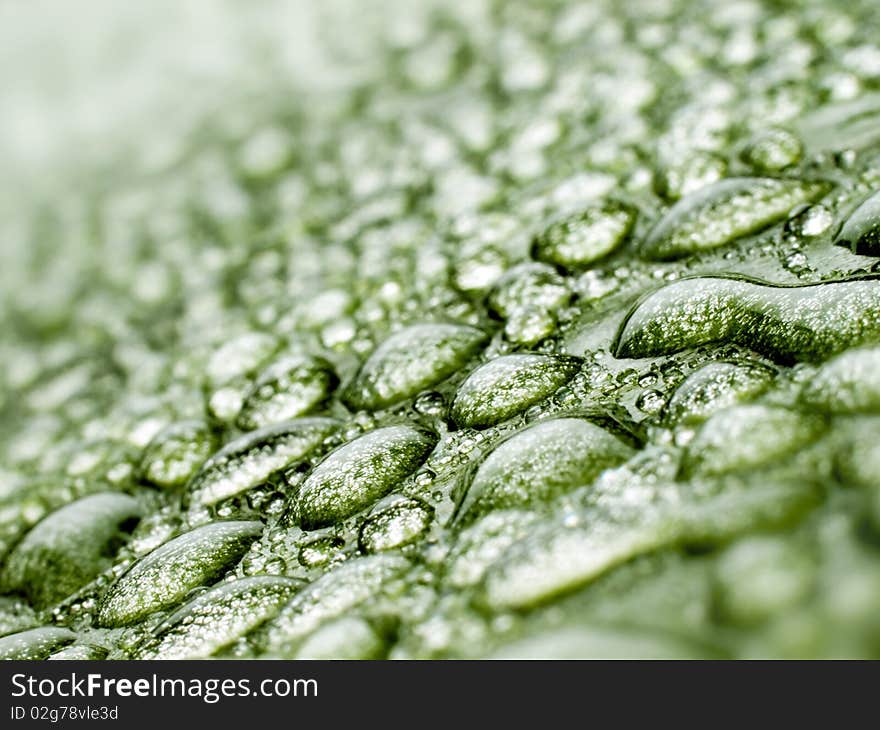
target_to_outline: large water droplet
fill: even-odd
[[[452,404],[450,414],[455,423],[464,427],[484,428],[500,422],[549,396],[574,376],[581,367],[581,359],[569,356],[532,354],[515,354],[498,357],[475,369],[459,387]]]
[[[47,626],[16,633],[0,638],[0,660],[43,660],[59,648],[76,640],[76,634],[68,629]]]
[[[640,247],[640,253],[646,258],[659,260],[672,259],[725,245],[741,237],[757,232],[782,219],[795,207],[821,197],[830,188],[826,183],[784,179],[758,178],[730,178],[701,189],[677,202],[656,225]]]
[[[437,435],[407,426],[391,426],[370,432],[339,448],[318,465],[301,486],[289,519],[297,522],[305,529],[314,529],[335,523],[359,511],[398,486],[423,463],[437,442]]]
[[[259,640],[270,656],[284,657],[293,654],[304,638],[324,622],[342,615],[376,595],[386,583],[401,575],[409,565],[408,561],[398,556],[388,554],[362,557],[350,560],[327,572],[292,598],[275,618],[269,621],[264,631],[260,632]]]
[[[527,506],[549,500],[576,487],[591,483],[601,471],[622,462],[634,453],[632,447],[596,424],[577,418],[560,418],[540,422],[519,432],[496,447],[476,469],[457,510],[457,519],[466,521],[493,509]]]
[[[383,408],[411,397],[449,377],[479,350],[486,340],[486,333],[470,326],[449,324],[424,324],[411,326],[392,335],[374,351],[363,365],[354,380],[347,388],[343,396],[344,400],[354,408],[373,410]]]
[[[769,387],[775,374],[772,369],[760,363],[746,360],[737,362],[715,362],[707,364],[689,375],[678,387],[666,406],[663,416],[666,422],[676,424],[691,424],[703,421],[715,412],[742,401],[748,400],[759,395]]]
[[[716,413],[706,421],[688,445],[682,463],[682,473],[687,476],[694,474],[721,474],[735,470],[743,470],[763,466],[811,443],[821,435],[826,426],[825,421],[819,417],[780,407],[760,405],[741,405],[731,407]]]
[[[187,421],[172,424],[161,430],[150,442],[145,449],[141,462],[141,472],[145,480],[160,487],[173,488],[186,483],[215,449],[214,435],[205,423],[200,421]]]
[[[176,611],[155,630],[155,636],[135,653],[135,659],[196,659],[207,658],[274,616],[296,591],[299,586],[297,581],[281,577],[260,576],[243,578],[229,583],[224,583],[200,595]]]
[[[65,598],[109,568],[116,551],[127,539],[144,511],[136,500],[126,495],[105,493],[85,497],[55,511],[36,525],[13,550],[7,558],[0,580],[3,592],[22,592],[37,608],[44,608]]]
[[[216,522],[195,529],[171,540],[138,561],[111,586],[102,599],[97,618],[100,625],[112,627],[131,624],[156,611],[173,607],[193,589],[214,581],[245,553],[251,543],[259,537],[262,531],[261,522]]]
[[[327,418],[302,418],[251,432],[229,443],[206,462],[192,480],[188,487],[191,503],[198,506],[211,505],[223,500],[240,494],[264,482],[274,473],[304,458],[340,427],[340,422]]]
[[[620,328],[614,349],[616,357],[633,358],[661,356],[712,342],[730,342],[746,347],[781,362],[804,361],[820,361],[852,346],[880,340],[880,280],[870,277],[802,286],[786,287],[732,277],[698,277],[674,282],[642,299],[631,311]]]
[[[880,192],[876,192],[860,204],[856,209],[846,220],[835,238],[834,244],[850,246],[854,253],[862,255],[880,256]]]
[[[627,238],[634,224],[636,215],[633,209],[620,203],[610,202],[603,205],[590,207],[578,214],[553,223],[534,239],[532,253],[534,258],[569,269],[583,268],[611,253]]]
[[[275,362],[258,376],[245,399],[237,419],[237,425],[244,430],[257,429],[295,418],[306,413],[326,398],[337,384],[337,378],[331,364],[322,358],[302,355],[292,355]]]

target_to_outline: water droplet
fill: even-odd
[[[0,586],[4,592],[16,592],[24,594],[38,608],[44,608],[70,595],[109,568],[116,551],[126,540],[143,513],[141,505],[133,498],[120,494],[103,493],[82,498],[55,511],[32,528],[7,557],[0,579]]]
[[[633,454],[632,448],[604,429],[590,422],[574,418],[560,418],[540,422],[519,432],[496,447],[483,461],[474,473],[457,510],[457,519],[467,521],[492,509],[527,506],[549,500],[578,486],[591,483],[604,469],[617,465]]]
[[[133,623],[156,611],[174,606],[193,589],[215,580],[247,551],[251,543],[259,537],[263,526],[258,522],[217,522],[200,527],[171,540],[138,561],[112,585],[102,599],[97,618],[100,625],[114,627]]]
[[[566,528],[562,523],[564,517],[553,516],[536,525],[527,536],[511,545],[488,569],[482,584],[481,599],[489,609],[496,611],[533,607],[589,583],[612,568],[639,555],[677,544],[716,544],[742,533],[790,524],[816,503],[816,491],[810,484],[761,482],[757,484],[645,482],[630,479],[627,490],[621,490],[612,479],[606,486],[598,482],[590,492],[588,506],[583,509],[579,526]]]
[[[291,355],[275,362],[258,376],[244,401],[236,423],[243,430],[257,429],[295,418],[306,413],[326,398],[336,386],[338,380],[331,364],[322,358],[302,355]]]
[[[387,554],[351,559],[328,571],[292,598],[275,618],[269,621],[258,639],[271,656],[283,657],[292,654],[304,638],[326,621],[340,616],[373,597],[390,581],[399,576],[409,565],[408,561],[398,556]]]
[[[721,474],[735,470],[744,470],[766,465],[815,441],[822,433],[826,426],[824,420],[818,417],[779,407],[759,405],[738,405],[718,412],[707,420],[686,448],[682,463],[682,475],[689,476],[695,474]]]
[[[826,183],[764,178],[730,178],[701,189],[677,202],[654,227],[640,248],[640,252],[645,258],[661,260],[679,258],[693,253],[726,245],[739,238],[757,232],[782,219],[795,207],[821,197],[830,188]]]
[[[396,499],[389,505],[373,510],[360,528],[358,542],[360,550],[365,553],[374,553],[397,548],[411,543],[419,538],[431,525],[433,509],[416,499]]]
[[[275,615],[297,590],[300,584],[296,581],[282,577],[260,576],[243,578],[216,586],[181,607],[155,629],[153,637],[135,652],[134,659],[203,659],[211,656]]]
[[[781,362],[823,360],[845,349],[880,338],[880,299],[880,281],[869,277],[811,285],[784,287],[731,277],[700,277],[680,280],[654,292],[637,304],[624,321],[615,344],[615,356],[625,358],[654,357],[713,342],[728,342],[747,347]]]
[[[240,494],[262,483],[275,473],[304,458],[340,427],[339,421],[327,418],[302,418],[251,432],[227,444],[204,464],[188,486],[191,504],[196,507],[216,504],[223,500]]]
[[[498,357],[474,370],[459,387],[451,408],[451,416],[457,425],[465,427],[484,428],[503,421],[533,404],[548,397],[571,378],[580,369],[581,359],[569,356],[526,354],[516,354]]]
[[[851,215],[846,219],[834,241],[835,245],[845,245],[850,246],[854,253],[861,255],[880,256],[880,192],[876,192],[861,203]]]
[[[437,435],[407,426],[391,426],[372,431],[337,449],[316,467],[301,487],[288,518],[309,530],[333,524],[359,511],[398,486],[422,464],[437,443]]]
[[[486,341],[485,333],[475,328],[463,325],[441,324],[413,325],[391,336],[371,354],[343,395],[345,401],[354,408],[377,410],[406,399],[444,380],[463,366]]]
[[[632,208],[616,202],[610,202],[603,205],[587,208],[578,214],[553,223],[534,239],[532,253],[534,258],[569,269],[583,268],[613,252],[628,236],[634,224],[636,215]]]
[[[200,421],[186,421],[174,423],[164,428],[156,434],[146,447],[141,461],[140,470],[145,480],[160,487],[171,488],[180,486],[187,482],[199,467],[214,451],[215,443],[214,435],[205,423]]]
[[[773,128],[760,134],[750,141],[743,154],[743,159],[757,171],[763,173],[773,173],[781,171],[798,163],[803,153],[803,147],[801,141],[789,131],[781,128]]]
[[[692,424],[701,422],[712,414],[736,403],[751,399],[759,395],[769,387],[775,374],[772,369],[758,362],[740,361],[736,362],[715,362],[707,364],[690,374],[678,387],[669,402],[664,414],[664,420],[669,423],[678,424]]]
[[[800,395],[801,402],[830,413],[868,413],[880,411],[880,348],[862,348],[845,352],[821,366],[812,378],[805,383]]]
[[[638,409],[644,413],[651,415],[658,413],[663,407],[665,403],[665,399],[662,393],[653,389],[649,389],[642,392],[638,397],[635,404]]]
[[[76,634],[68,629],[47,626],[16,633],[0,638],[0,660],[43,660],[63,646],[72,642],[76,639]]]

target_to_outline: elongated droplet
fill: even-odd
[[[45,659],[56,650],[76,640],[76,634],[68,629],[47,626],[16,633],[0,638],[0,660],[40,660]]]
[[[641,255],[647,259],[662,260],[673,259],[726,245],[741,237],[757,232],[783,219],[796,206],[815,200],[829,190],[827,183],[785,179],[761,178],[729,178],[703,188],[687,196],[674,205],[652,230],[640,248]]]
[[[527,506],[549,500],[574,488],[591,483],[602,470],[621,463],[634,453],[633,449],[611,433],[591,422],[576,418],[559,418],[540,422],[517,433],[494,449],[476,470],[457,511],[457,520],[468,521],[492,509]]]
[[[754,397],[765,391],[770,385],[775,374],[772,369],[758,362],[740,361],[742,362],[718,362],[710,363],[689,375],[678,387],[665,408],[663,416],[665,422],[675,424],[691,424],[703,421],[714,413],[734,404]]]
[[[255,381],[245,400],[236,424],[245,431],[265,427],[295,418],[306,413],[327,397],[337,384],[337,378],[331,364],[322,358],[302,355],[294,355],[282,359],[269,366]]]
[[[620,203],[610,202],[603,205],[590,207],[578,214],[553,223],[533,240],[532,254],[533,258],[570,269],[585,267],[612,252],[626,239],[633,226],[636,215],[633,209]]]
[[[139,560],[113,584],[104,596],[98,612],[98,623],[103,626],[114,627],[133,623],[156,611],[173,607],[193,589],[216,580],[240,558],[262,531],[262,524],[258,522],[231,521],[212,523],[195,529],[171,540]]]
[[[200,421],[186,421],[172,424],[158,433],[145,448],[141,463],[141,473],[146,481],[157,486],[168,488],[176,487],[186,483],[215,449],[214,437],[207,425]]]
[[[880,279],[871,277],[791,287],[777,286],[751,280],[731,277],[696,277],[675,282],[652,293],[635,305],[621,326],[614,347],[615,356],[622,358],[655,357],[714,342],[731,342],[751,349],[781,363],[822,361],[841,351],[857,345],[880,341]]]
[[[459,387],[451,408],[451,416],[457,425],[467,427],[482,428],[501,422],[550,395],[570,379],[579,369],[582,361],[576,357],[538,354],[514,354],[496,358],[474,370]]]
[[[323,624],[306,638],[296,653],[296,659],[329,660],[377,659],[382,658],[385,648],[383,639],[366,620],[358,617],[343,617]]]
[[[813,377],[805,383],[799,398],[803,403],[829,413],[842,414],[867,413],[880,413],[880,348],[859,348],[845,352],[822,365]]]
[[[854,253],[861,255],[880,256],[880,190],[862,202],[843,224],[834,241],[838,245],[849,246]]]
[[[437,443],[437,435],[409,426],[391,426],[370,432],[337,449],[315,468],[303,484],[297,497],[291,519],[297,520],[304,529],[315,529],[342,520],[369,505],[396,487],[422,464]]]
[[[143,510],[136,500],[126,495],[110,493],[103,493],[85,497],[55,511],[36,525],[14,549],[8,557],[0,578],[0,587],[3,591],[23,593],[37,608],[44,608],[70,595],[111,566],[116,550],[123,545],[140,518]]]
[[[532,530],[528,536],[510,546],[488,570],[482,585],[481,600],[492,610],[522,609],[536,605],[588,583],[620,563],[647,552],[683,543],[716,544],[742,533],[790,525],[817,503],[817,490],[814,485],[803,483],[775,483],[743,484],[731,481],[681,483],[662,482],[648,483],[634,481],[624,490],[615,487],[595,490],[591,502],[571,525],[568,516],[550,518]]]
[[[826,422],[820,417],[785,408],[755,404],[734,406],[718,412],[705,422],[687,448],[682,463],[682,475],[687,476],[694,474],[721,474],[735,470],[743,470],[765,465],[801,448],[815,440],[825,430]]]
[[[343,399],[353,408],[374,410],[383,408],[411,397],[449,377],[477,352],[487,339],[485,332],[469,326],[453,324],[424,324],[408,327],[392,335],[371,354],[345,392]]]
[[[294,596],[266,626],[260,638],[270,656],[289,656],[303,639],[325,621],[340,616],[377,594],[385,584],[402,574],[409,565],[408,561],[399,556],[388,554],[362,557],[350,560],[328,572]]]
[[[214,587],[183,606],[157,628],[155,638],[136,652],[135,659],[197,659],[209,657],[275,615],[297,590],[299,582],[284,577],[258,576],[244,578]]]
[[[415,499],[397,498],[390,504],[372,512],[362,525],[359,531],[358,541],[359,549],[365,553],[375,553],[397,548],[415,542],[430,526],[434,510],[428,505]]]
[[[211,505],[228,498],[242,493],[263,482],[276,472],[304,458],[340,427],[339,421],[328,418],[303,418],[254,431],[231,442],[209,459],[193,478],[188,488],[191,502],[197,505]]]

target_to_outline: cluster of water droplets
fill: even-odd
[[[870,3],[808,2],[796,16],[767,3],[486,2],[387,13],[387,24],[357,9],[341,32],[372,61],[342,83],[302,85],[289,75],[272,75],[269,87],[242,88],[162,146],[159,131],[143,129],[144,145],[165,151],[143,161],[120,154],[107,175],[86,163],[66,174],[77,184],[27,201],[25,220],[0,219],[11,250],[2,311],[0,410],[0,657],[407,657],[516,655],[873,656],[880,578],[875,532],[880,529],[879,318],[880,67]]]

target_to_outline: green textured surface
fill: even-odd
[[[0,656],[40,658],[259,657],[879,657],[880,649],[880,299],[877,204],[880,187],[880,18],[874,2],[553,1],[217,3],[184,11],[164,0],[135,11],[97,0],[70,16],[42,1],[0,26],[6,108],[0,128],[0,548]],[[8,71],[27,67],[24,84]]]

